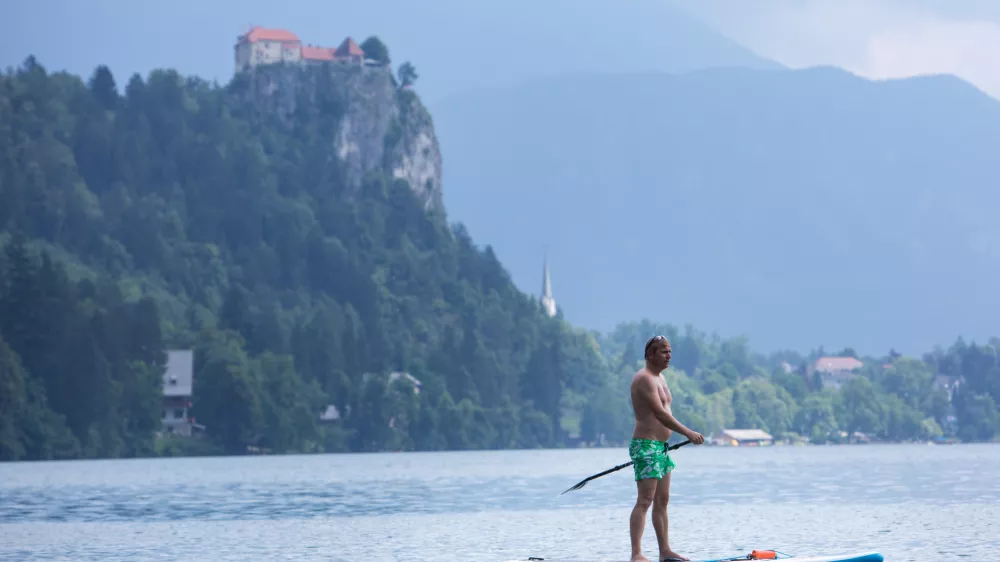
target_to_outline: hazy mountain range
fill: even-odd
[[[945,76],[874,83],[834,68],[809,69],[717,68],[683,73],[591,73],[548,78],[449,98],[431,106],[444,154],[445,202],[452,220],[464,221],[477,243],[490,244],[522,289],[539,292],[543,251],[548,253],[556,300],[570,322],[604,330],[621,321],[644,317],[750,337],[752,347],[767,349],[853,346],[860,352],[908,351],[916,353],[961,337],[982,339],[994,332],[1000,303],[1000,228],[996,224],[1000,104],[961,80]]]

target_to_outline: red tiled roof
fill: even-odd
[[[300,40],[294,33],[280,29],[273,29],[257,27],[253,27],[250,31],[241,37],[240,40],[246,42],[268,41],[289,42],[299,42]]]
[[[339,57],[352,56],[363,56],[364,52],[351,37],[347,37],[335,51],[335,56]]]
[[[311,46],[303,46],[301,50],[301,55],[304,60],[326,60],[330,61],[334,60],[334,49],[330,48]]]
[[[827,372],[838,371],[849,371],[863,366],[863,363],[857,359],[850,357],[821,357],[815,361],[813,365],[815,370]]]

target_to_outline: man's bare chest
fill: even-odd
[[[665,380],[663,380],[662,375],[657,382],[658,392],[661,403],[665,406],[669,406],[672,402],[672,395],[667,385]]]

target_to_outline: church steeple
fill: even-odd
[[[543,260],[543,285],[541,298],[541,302],[548,316],[552,317],[556,315],[556,305],[552,294],[550,277],[547,256]]]

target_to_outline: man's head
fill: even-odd
[[[665,336],[657,335],[648,340],[645,347],[645,358],[647,363],[647,367],[658,373],[664,370],[668,367],[671,356],[671,347],[669,342]]]

